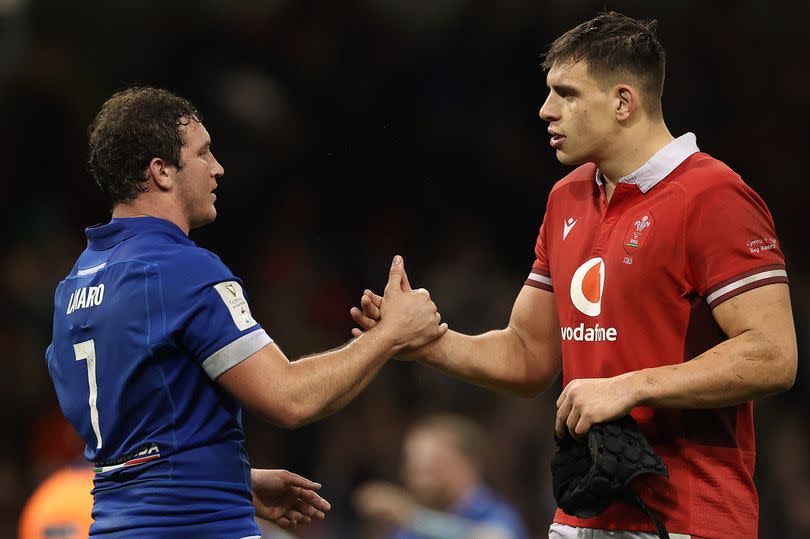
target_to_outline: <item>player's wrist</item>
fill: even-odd
[[[366,332],[366,334],[377,342],[377,346],[381,348],[385,355],[390,356],[400,352],[407,344],[404,338],[398,334],[394,325],[381,320],[377,325]]]
[[[617,378],[623,379],[624,393],[628,400],[629,408],[646,405],[649,398],[649,384],[644,369],[623,374]]]
[[[406,355],[407,359],[418,361],[431,366],[441,366],[446,360],[446,355],[445,348],[450,339],[451,330],[448,330],[445,334],[430,342],[418,348],[408,350]]]

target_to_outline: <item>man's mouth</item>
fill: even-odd
[[[560,134],[550,130],[548,131],[551,135],[550,141],[550,145],[555,149],[559,149],[562,145],[566,139],[565,135]]]

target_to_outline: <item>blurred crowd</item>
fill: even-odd
[[[762,539],[810,538],[810,383],[807,346],[810,342],[810,273],[805,216],[810,193],[804,156],[810,145],[806,24],[808,7],[782,1],[719,2],[407,0],[292,0],[116,1],[0,0],[0,221],[7,233],[0,237],[0,345],[4,351],[0,389],[0,537],[14,537],[22,505],[42,478],[78,457],[82,446],[60,414],[42,355],[50,339],[53,290],[84,246],[83,228],[108,219],[107,205],[86,171],[86,126],[111,92],[136,83],[164,86],[197,104],[226,172],[218,192],[218,222],[191,234],[193,241],[217,253],[245,281],[254,314],[290,358],[336,346],[350,337],[350,309],[365,288],[382,289],[391,255],[403,254],[412,284],[428,288],[450,327],[470,333],[503,326],[533,260],[533,248],[549,188],[566,172],[547,145],[546,125],[536,116],[546,91],[538,56],[556,36],[607,6],[637,17],[658,18],[669,61],[663,108],[673,135],[695,131],[700,148],[730,164],[763,196],[772,211],[788,264],[800,350],[799,376],[794,390],[756,405]],[[411,425],[429,413],[454,412],[483,424],[489,439],[482,460],[486,483],[520,512],[533,537],[543,537],[554,509],[548,466],[558,386],[540,398],[528,400],[474,388],[419,365],[392,361],[365,393],[335,417],[290,433],[245,415],[249,454],[256,467],[285,467],[321,482],[334,509],[325,521],[295,534],[313,539],[382,537],[385,528],[361,515],[352,504],[354,490],[370,479],[401,483],[402,442]]]

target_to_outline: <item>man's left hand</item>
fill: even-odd
[[[558,437],[563,438],[568,431],[575,438],[579,439],[585,436],[594,424],[610,421],[624,416],[636,405],[634,392],[626,377],[619,376],[611,378],[579,379],[571,381],[562,392],[557,402],[556,430]]]
[[[258,517],[269,521],[284,529],[290,529],[302,524],[309,524],[313,519],[322,520],[331,508],[330,503],[314,492],[322,486],[290,471],[282,470],[252,469],[251,474],[253,485],[253,503]]]
[[[417,506],[409,494],[402,488],[393,484],[380,481],[373,481],[360,486],[353,495],[355,508],[361,513],[369,517],[381,518],[400,526],[405,526],[410,520]]]

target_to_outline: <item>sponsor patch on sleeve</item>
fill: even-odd
[[[253,319],[242,289],[238,282],[232,281],[218,283],[214,287],[229,310],[233,320],[238,329],[242,331],[258,323]]]

